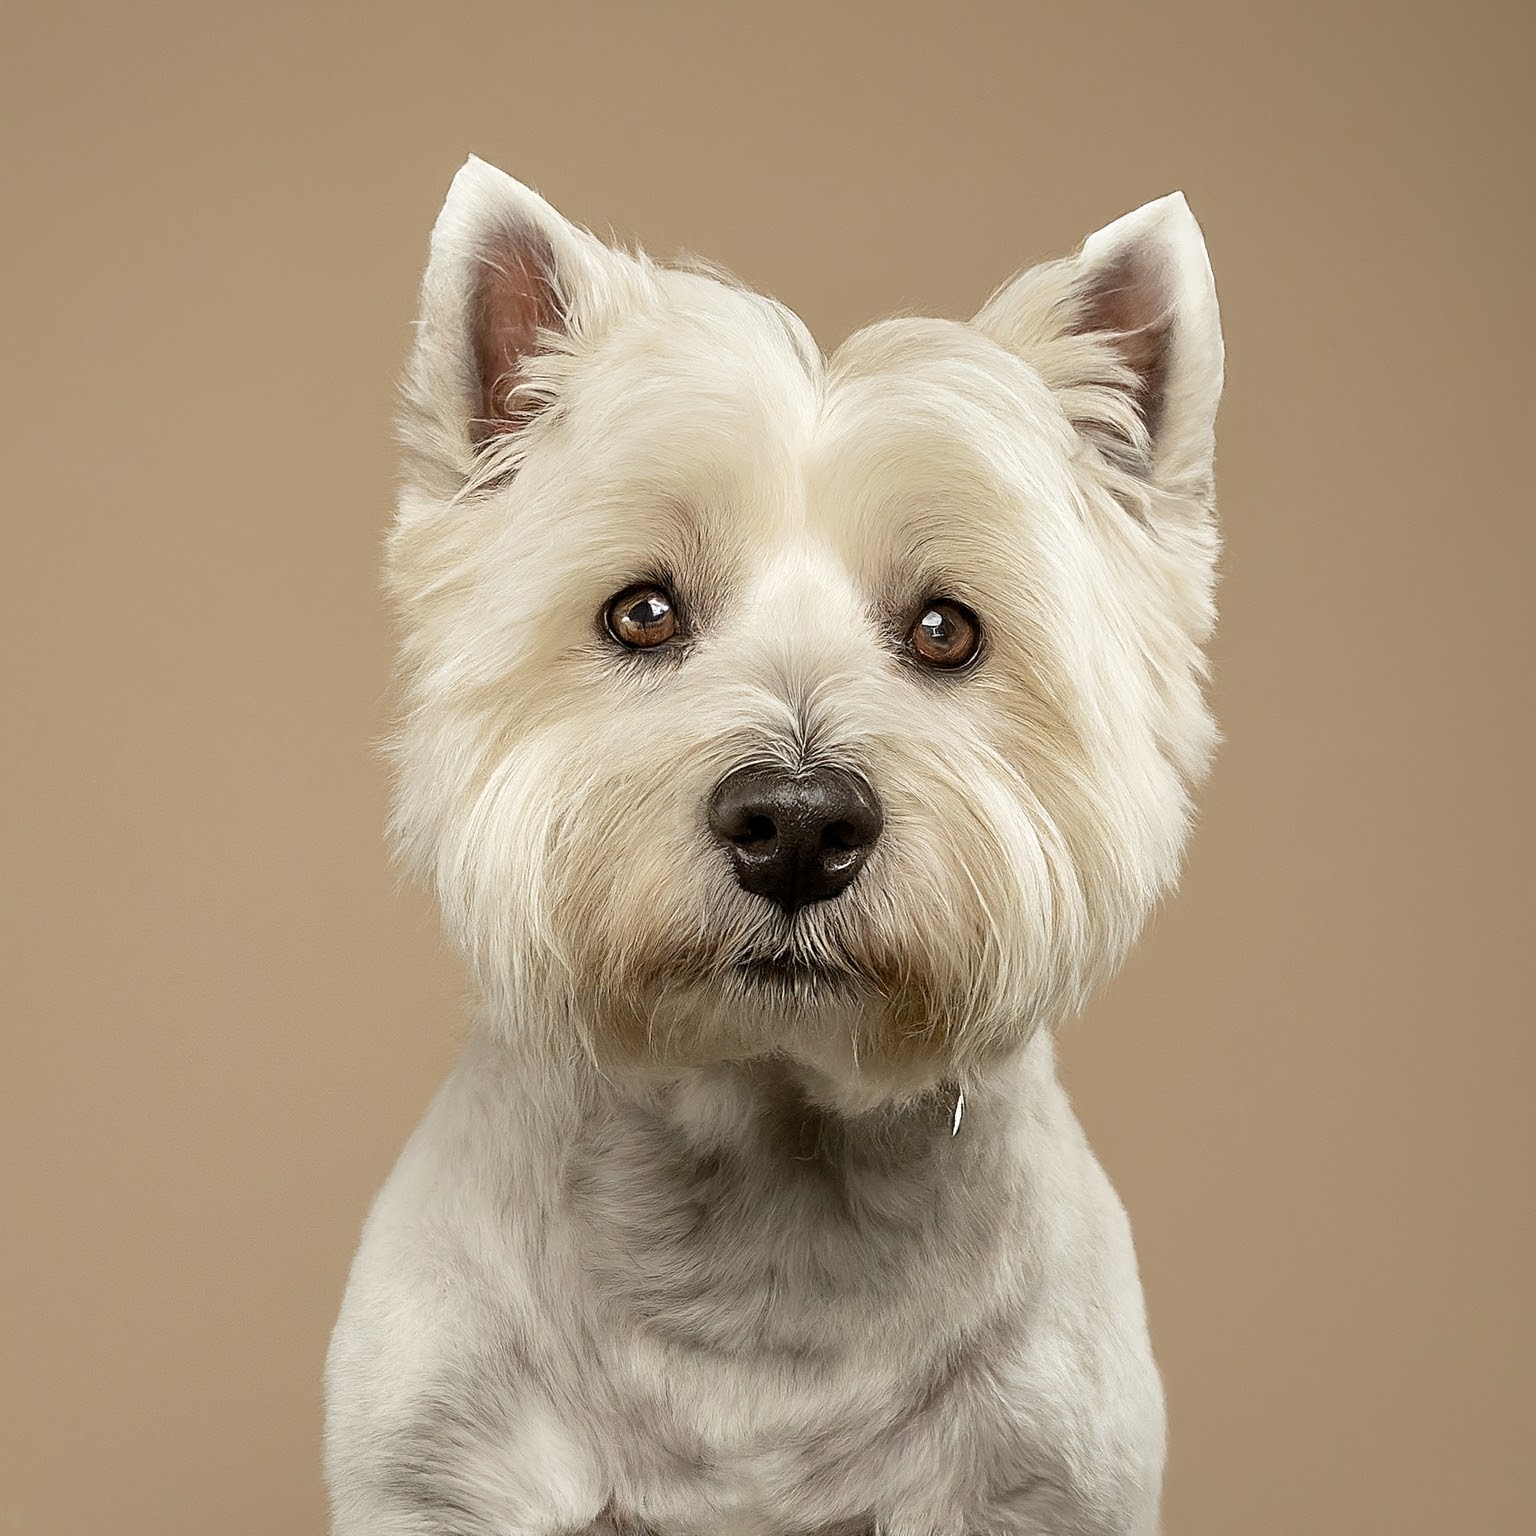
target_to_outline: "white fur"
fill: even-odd
[[[717,276],[608,249],[503,174],[472,159],[456,178],[433,239],[406,399],[407,478],[388,563],[403,630],[394,830],[404,857],[432,885],[485,997],[479,1034],[412,1141],[370,1217],[329,1359],[328,1464],[338,1536],[601,1531],[632,1519],[665,1536],[848,1531],[913,1536],[1154,1532],[1162,1450],[1162,1408],[1125,1218],[1055,1082],[1049,1030],[1112,970],[1175,875],[1214,732],[1200,694],[1214,555],[1210,465],[1222,346],[1201,233],[1180,196],[1152,203],[1000,290],[971,324],[899,319],[860,332],[826,361],[790,312]],[[863,773],[883,801],[887,829],[853,887],[789,920],[735,883],[702,818],[711,787],[746,761],[839,765]],[[534,240],[563,316],[509,386],[536,415],[522,429],[476,438],[475,276],[505,240]],[[1160,411],[1148,429],[1117,337],[1083,330],[1084,293],[1128,251],[1168,326]],[[672,657],[624,655],[596,622],[609,595],[665,573],[690,619],[689,643]],[[987,648],[971,673],[920,675],[899,649],[908,614],[935,593],[963,600],[983,619]],[[821,997],[750,990],[736,979],[740,957],[773,953],[842,969],[849,985]]]

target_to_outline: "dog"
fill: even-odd
[[[859,332],[826,357],[794,314],[701,262],[664,265],[596,239],[504,173],[472,158],[457,174],[434,230],[404,394],[404,477],[386,568],[401,635],[392,833],[404,862],[432,888],[476,982],[477,1027],[369,1214],[327,1360],[327,1473],[336,1536],[1142,1536],[1157,1531],[1165,1418],[1127,1219],[1058,1085],[1051,1033],[1115,967],[1176,875],[1215,733],[1203,692],[1216,554],[1212,445],[1224,350],[1206,245],[1181,194],[1154,201],[1002,286],[969,322],[898,317]]]

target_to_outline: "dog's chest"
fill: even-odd
[[[681,1531],[666,1531],[615,1508],[607,1512],[580,1536],[693,1536]],[[707,1536],[782,1536],[783,1527],[762,1517],[751,1515],[738,1515],[709,1526]],[[877,1524],[873,1518],[860,1517],[855,1520],[826,1525],[810,1531],[802,1530],[794,1532],[794,1536],[876,1536]]]
[[[774,1305],[756,1280],[744,1280],[735,1296],[737,1310],[722,1318],[701,1296],[693,1307],[613,1343],[605,1365],[606,1400],[592,1426],[610,1475],[634,1491],[634,1510],[662,1536],[806,1536],[825,1532],[861,1536],[873,1526],[866,1512],[883,1505],[899,1487],[947,1484],[956,1470],[942,1448],[955,1433],[987,1438],[975,1401],[979,1383],[969,1351],[958,1358],[909,1334],[902,1318],[892,1318],[888,1337],[880,1338],[880,1313],[870,1312],[864,1336],[832,1350],[809,1319],[792,1317],[804,1294],[792,1289],[793,1304]],[[753,1313],[795,1347],[743,1349],[739,1344]]]
[[[904,1501],[910,1485],[948,1483],[950,1473],[931,1452],[933,1440],[921,1447],[908,1436],[905,1457],[892,1444],[877,1399],[865,1398],[866,1422],[861,1423],[851,1400],[835,1406],[812,1394],[798,1406],[763,1412],[763,1400],[715,1392],[664,1424],[653,1417],[626,1451],[610,1440],[606,1450],[606,1469],[626,1491],[628,1500],[615,1511],[632,1519],[638,1536],[873,1536],[876,1509]]]
[[[693,1532],[674,1528],[667,1531],[617,1510],[603,1517],[580,1536],[694,1536]],[[703,1536],[791,1536],[781,1524],[756,1515],[738,1515],[707,1526]],[[875,1518],[861,1518],[824,1525],[812,1530],[796,1529],[792,1536],[878,1536]]]
[[[939,1104],[919,1124],[858,1135],[796,1114],[762,1134],[702,1154],[655,1120],[620,1119],[573,1165],[572,1190],[585,1282],[598,1317],[604,1403],[593,1429],[632,1500],[627,1511],[663,1536],[808,1536],[861,1536],[898,1486],[930,1491],[951,1482],[956,1470],[943,1448],[989,1398],[975,1365],[984,1358],[991,1257],[1003,1226],[984,1197],[985,1184],[951,1136],[952,1111]],[[953,1198],[949,1185],[969,1174],[966,1198]]]

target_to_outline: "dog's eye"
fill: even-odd
[[[980,649],[981,625],[975,614],[958,603],[943,599],[934,599],[924,604],[908,634],[906,644],[915,658],[927,666],[951,670],[963,667],[974,659]]]
[[[648,649],[664,644],[675,637],[679,629],[677,609],[673,599],[664,589],[649,585],[641,585],[626,589],[611,599],[605,611],[605,625],[610,635],[621,644],[631,649]]]

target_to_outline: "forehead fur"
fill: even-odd
[[[682,522],[729,546],[778,538],[823,540],[861,566],[898,548],[909,565],[947,564],[995,546],[1024,510],[1044,511],[1070,501],[1073,435],[1050,390],[1032,368],[969,326],[940,320],[893,320],[856,333],[827,362],[793,312],[711,273],[648,267],[647,302],[598,336],[572,334],[529,363],[530,387],[555,403],[516,443],[516,483],[503,496],[524,537],[556,520],[567,538],[603,523],[604,537],[620,539],[672,534]]]
[[[821,356],[804,324],[788,308],[712,273],[651,267],[650,300],[596,338],[576,336],[551,359],[552,383],[569,383],[568,406],[590,431],[618,434],[607,441],[615,451],[629,450],[645,461],[641,446],[646,433],[679,428],[696,433],[699,453],[748,450],[765,439],[790,448],[803,438],[818,407],[824,376]],[[579,375],[569,366],[579,360]]]

